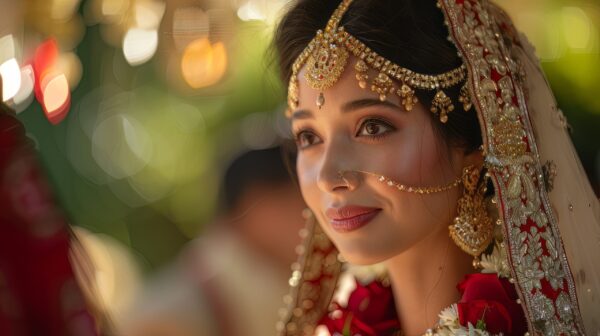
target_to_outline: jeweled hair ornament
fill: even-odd
[[[341,20],[353,0],[344,0],[335,11],[329,20],[324,31],[320,30],[294,62],[288,88],[288,116],[298,107],[299,99],[299,83],[298,75],[301,68],[306,65],[305,79],[311,88],[320,91],[315,104],[320,108],[325,104],[324,91],[332,86],[338,81],[348,62],[351,53],[359,60],[355,64],[356,78],[360,87],[364,89],[368,88],[379,95],[380,100],[385,100],[388,94],[395,94],[400,97],[402,105],[406,111],[411,111],[418,100],[415,94],[415,89],[431,91],[436,91],[430,107],[431,112],[437,115],[442,123],[447,122],[449,113],[455,109],[453,102],[443,90],[454,86],[465,81],[467,71],[464,64],[457,68],[444,73],[435,75],[421,74],[396,64],[384,58],[339,26]],[[459,100],[467,111],[471,108],[471,101],[466,88],[460,90]],[[369,82],[370,78],[367,72],[371,69],[379,73]]]

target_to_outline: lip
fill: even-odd
[[[338,208],[328,208],[325,213],[330,220],[330,223],[333,229],[342,233],[353,231],[358,229],[368,224],[371,220],[377,216],[382,209],[378,208],[359,206],[351,205]]]

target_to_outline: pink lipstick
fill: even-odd
[[[350,205],[339,208],[328,208],[325,214],[330,220],[331,227],[335,230],[343,233],[356,230],[364,226],[377,216],[381,210],[380,208],[367,207]]]

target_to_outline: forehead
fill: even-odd
[[[322,91],[325,101],[323,108],[328,110],[332,108],[338,109],[347,102],[359,99],[379,99],[379,95],[368,88],[363,89],[359,86],[356,74],[355,65],[359,59],[353,56],[349,56],[342,73],[332,86]],[[298,73],[298,87],[299,91],[298,96],[299,100],[298,109],[311,111],[318,110],[317,100],[321,91],[313,88],[309,84],[306,78],[307,74],[307,65],[305,64]],[[396,105],[398,103],[393,99],[393,95],[389,94],[385,100]],[[368,77],[373,78],[377,75],[376,71],[370,69],[367,73]]]

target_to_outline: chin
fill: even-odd
[[[338,248],[338,250],[344,259],[350,263],[354,265],[359,265],[364,266],[376,264],[383,262],[393,257],[397,253],[392,253],[389,251],[375,251],[371,248],[356,246],[350,250],[346,249],[342,249]]]

